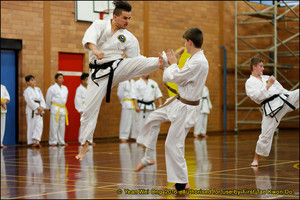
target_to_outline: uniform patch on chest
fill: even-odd
[[[119,35],[118,38],[119,41],[123,43],[125,43],[126,39],[127,38],[123,35]]]

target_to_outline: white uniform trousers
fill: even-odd
[[[81,135],[81,127],[80,125],[78,138],[79,143],[82,143],[80,142],[81,140],[80,141]],[[92,144],[93,140],[93,136],[90,141]]]
[[[276,115],[278,121],[277,123],[275,118],[271,118],[270,116],[265,116],[264,112],[263,114],[261,128],[261,133],[257,142],[256,149],[255,151],[258,155],[268,157],[271,150],[274,133],[280,122],[280,121],[284,115],[288,112],[294,111],[286,104],[285,103],[283,107]],[[295,106],[296,109],[300,108],[299,107],[299,89],[298,89],[291,92],[286,100],[290,103]]]
[[[5,131],[6,117],[6,113],[1,113],[1,146],[3,146],[3,142]]]
[[[57,115],[55,114],[50,114],[50,127],[49,142],[50,146],[52,144],[57,144],[61,145],[65,144],[64,137],[65,139],[65,115],[60,114],[58,122],[56,120]]]
[[[41,138],[43,130],[43,117],[39,115],[34,114],[34,118],[32,118],[32,114],[31,113],[27,113],[29,114],[26,114],[27,128],[27,143],[28,145],[33,144],[37,141],[41,141]]]
[[[185,153],[185,139],[187,135],[190,128],[185,128],[185,119],[186,113],[181,113],[171,124],[167,136],[165,143],[165,155],[166,159],[167,179],[168,182],[177,183],[188,183],[188,173],[186,161],[184,157]],[[143,128],[141,133],[145,134],[146,141],[139,141],[143,144],[148,148],[152,150],[152,152],[156,150],[156,145],[161,123],[168,121],[167,110],[165,106],[152,112],[149,116],[144,127]],[[148,163],[154,158],[152,157],[147,160]],[[145,156],[147,158],[147,148]]]
[[[129,137],[134,139],[136,138],[135,133],[135,111],[136,110],[132,109],[123,108],[121,114],[120,124],[119,131],[119,139],[123,139],[128,140],[129,138]]]
[[[194,128],[194,135],[206,134],[207,129],[207,125],[208,115],[207,113],[199,113],[199,118],[196,122]]]
[[[106,78],[96,80],[99,85],[99,87],[92,81],[89,76],[88,83],[85,102],[85,108],[82,115],[81,120],[81,132],[80,141],[82,145],[87,141],[91,142],[94,132],[102,100],[106,94],[107,85],[108,81],[108,76],[104,77]],[[148,58],[141,56],[133,58],[126,58],[122,60],[118,67],[114,72],[112,87],[120,82],[141,76],[152,72],[158,69],[158,58],[156,57],[152,58]],[[117,62],[112,65],[116,67]]]
[[[144,113],[141,109],[141,111],[136,113],[135,120],[135,129],[136,139],[137,141],[139,137],[143,137],[143,134],[140,134],[141,131],[147,119],[151,112],[154,112],[152,111],[147,111]]]

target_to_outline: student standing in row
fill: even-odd
[[[5,131],[6,118],[7,108],[6,103],[9,103],[10,99],[10,96],[5,86],[1,84],[1,148],[5,148],[8,146],[3,145],[3,142]]]
[[[67,87],[63,85],[64,79],[64,78],[63,74],[59,73],[58,72],[55,76],[55,84],[49,87],[49,88],[46,95],[46,109],[50,109],[50,124],[49,143],[51,146],[62,145],[67,145],[65,142],[65,126],[68,125],[68,115],[66,105],[68,95],[68,91]]]
[[[36,87],[36,81],[34,76],[30,75],[29,75],[24,78],[28,87],[25,89],[23,95],[25,99],[26,103],[26,108],[25,113],[26,111],[27,131],[27,143],[28,145],[32,145],[32,147],[41,147],[40,143],[43,130],[43,117],[44,109],[46,108],[46,104],[42,93],[39,87]]]

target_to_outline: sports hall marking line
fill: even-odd
[[[299,163],[297,163],[293,165],[294,168],[299,169]]]
[[[57,194],[65,192],[66,193],[77,191],[90,190],[93,188],[96,188],[92,186],[93,187],[89,187],[84,189],[75,189],[63,191],[57,192],[46,193],[31,195],[23,196],[21,196],[9,198],[6,199],[21,199],[31,197],[40,196],[44,196],[53,194]]]
[[[232,180],[243,181],[255,181],[257,180],[249,179],[237,178],[233,178],[227,177],[229,178],[219,177],[214,177],[210,176],[209,178],[220,179]],[[275,182],[288,183],[292,183],[299,184],[299,182],[285,181],[278,181],[270,180],[270,182]],[[263,180],[262,182],[264,182]]]
[[[205,173],[197,173],[193,175],[209,174],[220,173],[224,172],[235,171],[247,169],[251,168],[251,166],[247,166],[249,167],[237,168],[225,170],[216,171]],[[288,161],[290,162],[285,162],[276,164],[275,162],[275,164],[263,165],[259,165],[258,168],[266,167],[276,165],[280,165],[292,163],[297,162],[299,161]],[[190,174],[189,176],[191,176]]]
[[[246,175],[232,174],[226,174],[226,176],[240,176],[249,177],[252,178],[250,177],[254,178],[256,176],[252,175]],[[288,179],[295,180],[299,180],[299,177],[295,178],[283,177],[276,177],[272,176],[271,178],[275,178],[273,179],[278,178]],[[213,174],[216,175],[223,175],[224,177],[224,174],[220,174],[222,173],[218,174]]]

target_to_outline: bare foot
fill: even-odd
[[[199,136],[195,134],[194,133],[194,138],[198,138]]]
[[[6,149],[8,147],[4,145],[2,146],[1,147],[1,148]]]
[[[96,146],[96,143],[92,142],[89,142],[89,145]]]
[[[66,143],[61,145],[67,147],[69,145]]]
[[[252,161],[251,166],[256,167],[258,166],[258,161],[257,160],[253,160],[253,163]]]
[[[89,143],[87,142],[83,145],[82,146],[82,147],[78,155],[75,156],[76,159],[80,161],[82,161],[86,154],[89,150]]]
[[[137,172],[141,171],[142,169],[148,165],[152,165],[155,164],[155,160],[153,158],[150,163],[146,165],[143,165],[142,162],[140,162],[134,171]]]
[[[49,146],[53,147],[57,146],[57,144],[52,144]]]
[[[121,139],[120,142],[123,143],[127,143],[127,140],[125,139]]]
[[[203,138],[201,139],[206,139],[208,136],[205,134],[201,134],[199,135]]]

